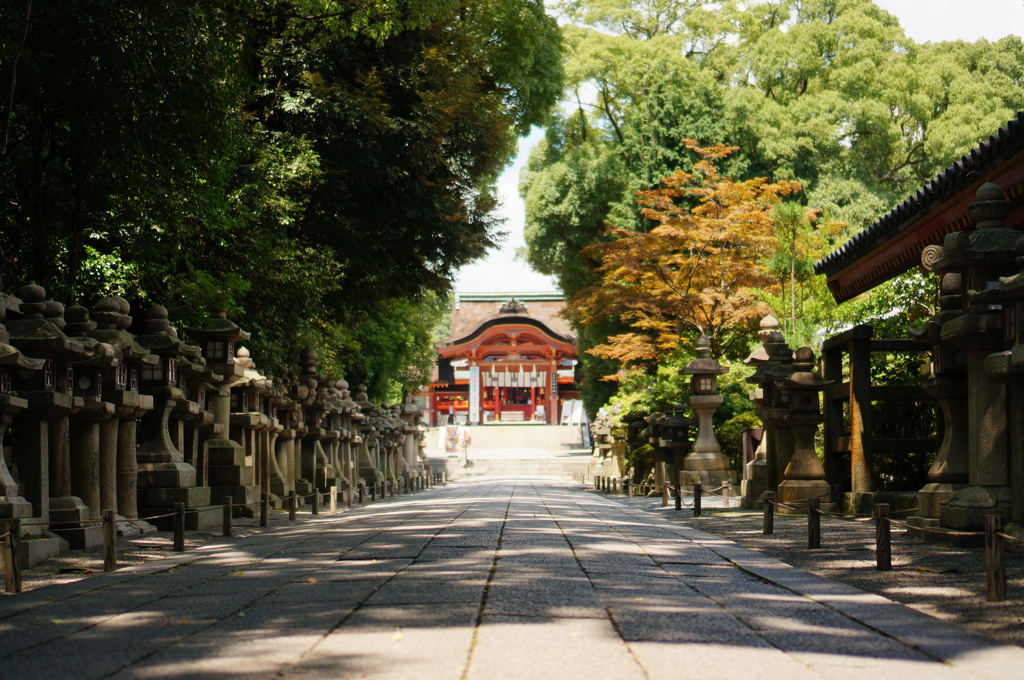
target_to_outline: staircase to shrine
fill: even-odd
[[[584,473],[592,463],[590,448],[584,448],[582,430],[577,426],[542,425],[536,424],[477,425],[470,428],[472,443],[469,447],[469,467],[464,466],[461,452],[454,458],[444,450],[441,432],[445,428],[432,428],[427,434],[427,454],[430,464],[438,470],[446,469],[450,479],[466,477],[548,477],[569,478],[575,473]]]

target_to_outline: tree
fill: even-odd
[[[714,356],[735,355],[745,349],[743,341],[753,326],[768,311],[758,292],[777,286],[764,263],[778,245],[772,230],[772,207],[800,187],[793,181],[770,183],[762,178],[737,182],[719,174],[716,164],[735,149],[720,144],[705,149],[692,140],[686,140],[685,145],[699,156],[694,173],[677,172],[663,180],[664,188],[637,193],[644,217],[659,225],[648,232],[635,232],[620,228],[609,229],[610,241],[587,248],[600,262],[601,282],[577,295],[567,308],[575,323],[584,325],[611,314],[628,321],[633,331],[615,336],[591,352],[629,364],[651,364],[677,349],[680,335],[704,334],[711,340]]]

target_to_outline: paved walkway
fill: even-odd
[[[441,680],[525,678],[651,680],[868,678],[873,679],[1022,678],[1024,651],[935,620],[874,595],[793,569],[735,544],[551,480],[480,480],[455,483],[338,516],[321,518],[82,581],[0,599],[0,678],[95,678],[324,679],[351,678]]]

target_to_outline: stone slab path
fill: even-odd
[[[766,680],[1024,678],[1024,649],[1000,644],[851,587],[811,575],[729,542],[553,480],[460,481],[344,514],[320,518],[73,583],[0,599],[0,678],[220,679],[326,679],[349,678],[440,680],[554,679],[676,680],[721,678]]]

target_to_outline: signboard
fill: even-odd
[[[468,418],[470,424],[479,424],[481,421],[481,398],[480,391],[481,387],[480,370],[480,366],[471,366],[469,369],[469,411]]]

